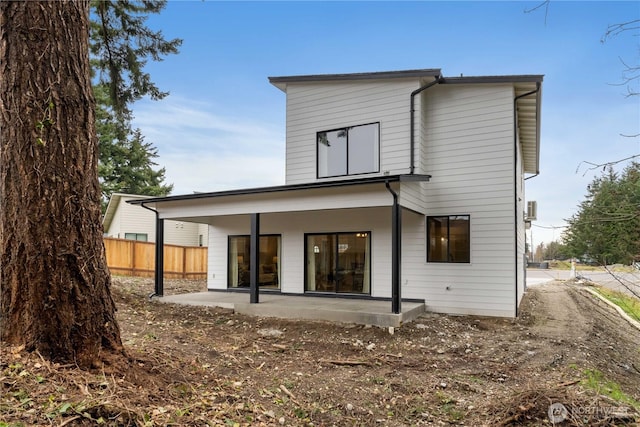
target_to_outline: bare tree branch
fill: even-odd
[[[578,173],[582,164],[592,165],[588,167],[583,174],[584,177],[588,171],[593,170],[600,168],[603,168],[603,170],[608,166],[610,166],[629,160],[640,157],[640,154],[636,154],[625,158],[614,161],[607,162],[599,164],[597,164],[587,161],[582,161],[579,163],[575,173]]]
[[[624,95],[625,97],[636,96],[640,94],[637,89],[633,89],[631,85],[636,80],[640,79],[640,65],[630,65],[625,62],[620,56],[619,59],[623,66],[622,75],[622,81],[619,83],[611,83],[608,85],[615,86],[627,86],[627,94]]]
[[[601,39],[601,43],[606,43],[607,39],[615,37],[622,33],[626,31],[640,30],[640,19],[637,19],[629,21],[623,23],[611,24],[607,27],[607,30]]]
[[[550,1],[552,0],[545,0],[536,6],[530,9],[526,9],[525,8],[524,13],[531,13],[543,7],[545,8],[545,25],[546,27]]]

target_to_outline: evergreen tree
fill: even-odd
[[[551,241],[544,249],[544,259],[557,260],[562,260],[568,258],[567,252],[566,245],[563,244],[557,241]]]
[[[149,74],[143,71],[149,57],[155,61],[161,61],[165,55],[178,53],[178,47],[182,44],[182,39],[165,40],[161,31],[155,32],[145,26],[145,22],[150,14],[160,13],[166,5],[166,0],[147,0],[143,1],[131,0],[92,0],[91,38],[90,49],[93,60],[92,62],[100,83],[106,85],[113,110],[118,121],[127,122],[131,117],[130,104],[148,95],[153,99],[162,99],[168,92],[163,92],[152,82]]]
[[[601,177],[596,177],[587,188],[586,199],[580,203],[577,213],[567,220],[570,225],[562,236],[571,255],[580,258],[591,258],[602,264],[619,263],[629,263],[640,254],[640,163],[632,162],[619,176],[610,166]]]
[[[149,58],[160,62],[165,55],[177,53],[181,39],[165,40],[161,31],[155,32],[145,26],[145,22],[150,14],[160,13],[166,5],[166,1],[94,0],[92,4],[91,41],[92,66],[98,81],[94,86],[96,100],[97,132],[99,140],[99,174],[102,193],[103,211],[111,194],[118,191],[136,194],[160,196],[170,194],[173,184],[164,184],[165,168],[153,169],[157,164],[152,160],[158,157],[157,150],[152,143],[146,142],[139,129],[132,129],[130,104],[148,95],[153,99],[160,99],[167,95],[158,88],[143,69]]]
[[[109,152],[109,163],[99,163],[99,170],[103,196],[107,197],[114,192],[125,192],[131,194],[162,196],[168,194],[172,189],[173,185],[162,184],[165,172],[165,167],[154,171],[153,167],[158,165],[150,159],[158,157],[156,148],[150,143],[145,143],[144,138],[139,129],[135,129],[129,139],[104,146]]]
[[[99,141],[99,153],[98,172],[102,195],[102,211],[106,209],[110,196],[115,192],[125,192],[131,194],[162,196],[169,194],[173,188],[173,184],[164,184],[165,174],[165,168],[154,169],[157,164],[152,160],[158,157],[157,150],[152,144],[144,141],[144,137],[139,129],[132,130],[128,123],[119,122],[109,107],[110,100],[105,85],[94,85],[94,91],[97,100],[96,111],[96,124]]]

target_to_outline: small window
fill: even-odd
[[[319,178],[350,175],[379,172],[379,123],[369,124],[343,128],[327,131],[318,132],[317,137],[317,174]]]
[[[144,242],[148,241],[148,235],[145,233],[125,233],[125,239],[129,240],[144,241]]]
[[[428,243],[427,256],[427,262],[470,263],[470,215],[456,215],[454,216],[439,216],[427,217],[427,239]]]

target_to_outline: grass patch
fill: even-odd
[[[608,300],[619,306],[623,311],[633,319],[640,322],[640,300],[632,296],[624,294],[623,293],[602,287],[596,287],[595,289],[597,292]]]
[[[640,411],[640,402],[636,400],[622,391],[619,384],[613,381],[607,380],[601,372],[597,370],[586,369],[583,373],[586,378],[581,381],[582,385],[608,397],[618,402],[627,404],[633,407],[635,410]]]
[[[445,414],[451,422],[457,422],[463,419],[465,414],[461,409],[457,407],[455,399],[437,390],[436,395],[440,401],[441,405],[440,407],[443,414]]]

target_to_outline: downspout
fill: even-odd
[[[410,174],[414,174],[415,168],[415,155],[414,151],[415,145],[415,116],[414,118],[415,110],[415,96],[427,89],[437,84],[444,82],[444,79],[440,73],[435,80],[417,89],[411,93],[410,100]]]
[[[156,239],[155,246],[156,244],[154,282],[154,292],[148,296],[149,300],[155,296],[163,297],[163,272],[164,266],[163,255],[163,251],[160,247],[160,243],[164,244],[164,225],[163,220],[160,219],[158,211],[147,206],[146,207],[143,201],[140,206],[154,213],[156,217]]]
[[[518,190],[517,186],[518,178],[517,162],[518,158],[518,128],[517,113],[518,109],[517,105],[519,99],[538,93],[541,86],[540,82],[536,82],[536,89],[521,95],[515,97],[513,110],[514,116],[514,151],[513,155],[514,163],[514,212],[514,223],[515,231],[517,232],[518,222]],[[515,260],[515,290],[514,294],[515,308],[515,317],[518,317],[518,258],[516,255]],[[518,255],[518,241],[516,233],[514,240],[514,254]],[[539,173],[538,173],[530,178],[536,177]]]
[[[392,313],[397,314],[401,314],[401,274],[400,270],[401,250],[401,228],[400,223],[401,219],[400,214],[400,209],[398,201],[398,194],[391,188],[389,180],[385,180],[385,185],[387,189],[393,197],[392,216],[392,266],[391,270],[392,282]]]

